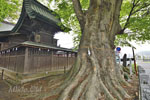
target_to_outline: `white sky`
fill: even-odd
[[[73,36],[72,35],[67,33],[60,32],[56,34],[54,38],[58,39],[58,47],[60,44],[61,47],[68,48],[72,48],[73,46]]]
[[[136,47],[135,52],[135,54],[142,51],[149,51],[150,53],[150,44],[146,43],[142,44],[138,44],[132,41],[131,44]],[[121,57],[126,53],[128,57],[132,57],[133,53],[132,55],[132,48],[130,47],[121,47],[120,57],[121,55]]]
[[[64,33],[60,32],[62,33],[57,33],[55,36],[56,39],[60,39],[58,41],[58,45],[60,45],[62,47],[68,48],[72,48],[73,46],[73,36],[70,34]],[[135,52],[136,53],[143,51],[150,51],[150,44],[146,43],[144,44],[138,44],[133,41],[129,43],[133,44],[132,45],[136,47]],[[121,47],[121,50],[120,55],[122,56],[126,53],[128,57],[132,57],[132,48],[130,47]]]

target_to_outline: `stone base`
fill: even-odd
[[[4,80],[11,80],[11,83],[14,84],[21,84],[35,80],[39,79],[53,75],[64,74],[64,70],[63,69],[61,70],[57,70],[56,72],[56,70],[44,72],[40,72],[31,74],[24,74],[12,71],[5,68],[0,67],[0,74],[2,74],[2,70],[4,70]]]

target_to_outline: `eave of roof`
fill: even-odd
[[[25,11],[25,8],[23,6],[22,9],[20,17],[17,23],[13,29],[12,28],[12,32],[17,32],[19,30],[23,23],[25,18],[27,15]]]
[[[30,18],[32,19],[36,18],[43,21],[48,24],[52,25],[60,31],[70,31],[70,29],[65,27],[61,22],[60,19],[59,15],[57,14],[53,11],[43,5],[36,0],[24,0],[24,5],[27,13]]]
[[[9,34],[13,32],[10,31],[0,31],[0,37],[4,37],[9,35]]]
[[[46,7],[37,1],[35,0],[24,0],[23,3],[22,11],[19,19],[17,23],[14,28],[10,31],[4,31],[0,32],[0,37],[3,36],[12,35],[10,34],[17,33],[18,31],[21,27],[24,21],[24,20],[27,16],[27,15],[31,18],[29,19],[34,19],[38,18],[37,19],[42,21],[53,26],[58,30],[56,31],[63,31],[67,32],[71,30],[70,29],[65,27],[62,23],[61,23],[59,15],[54,12],[50,10]]]
[[[59,51],[72,52],[77,53],[77,51],[73,51],[73,49],[64,48],[60,47],[56,47],[47,45],[40,43],[38,43],[30,41],[26,41],[26,42],[21,43],[14,46],[6,49],[1,51],[6,51],[13,48],[23,47],[21,46],[26,47],[39,48],[47,49],[51,49]]]
[[[1,22],[7,24],[14,26],[15,26],[15,24],[5,21]]]
[[[76,52],[71,49],[64,48],[60,47],[56,47],[44,44],[40,43],[38,43],[30,41],[27,41],[20,44],[21,45],[26,46],[39,47],[43,48],[52,49],[63,51],[72,52]]]

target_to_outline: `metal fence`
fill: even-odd
[[[140,66],[138,66],[139,74],[139,100],[150,100],[150,76],[146,73],[145,69]]]

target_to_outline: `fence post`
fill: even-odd
[[[29,67],[30,69],[29,60],[29,48],[27,46],[25,49],[25,55],[24,68],[24,73],[28,73],[29,69],[30,71]]]
[[[140,67],[142,66],[138,66],[138,70],[139,74],[138,73],[139,83],[139,100],[142,100],[142,94],[141,85],[140,72]]]
[[[53,60],[54,61],[53,55],[54,57],[54,53],[52,48],[51,55],[51,70],[55,69],[54,68],[53,62],[54,64]]]
[[[64,65],[64,73],[66,73],[66,67]]]
[[[4,69],[2,69],[2,77],[1,77],[3,81],[4,77]]]
[[[126,67],[127,65],[127,54],[124,54],[123,59],[123,66]]]
[[[130,62],[130,77],[132,74],[132,60],[133,59],[129,58]]]
[[[135,57],[134,48],[132,47],[133,56],[134,60],[134,65],[136,76],[138,76],[138,73],[136,67],[136,61]]]
[[[69,52],[67,52],[67,69],[69,66]]]

